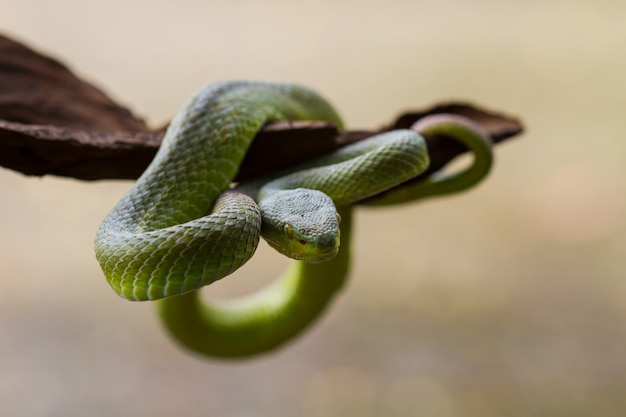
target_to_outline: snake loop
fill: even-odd
[[[449,117],[431,118],[410,129],[381,134],[272,176],[231,189],[230,184],[249,145],[258,130],[267,122],[285,120],[323,120],[342,126],[339,116],[323,98],[304,87],[281,84],[239,82],[210,84],[192,97],[171,123],[159,151],[140,179],[104,220],[97,234],[95,244],[96,256],[109,283],[120,296],[132,300],[157,300],[159,314],[166,328],[182,345],[200,354],[221,357],[239,357],[253,355],[276,348],[297,335],[320,315],[345,281],[349,267],[353,204],[385,205],[459,191],[472,186],[485,176],[491,165],[491,148],[486,136],[467,121]],[[234,301],[206,303],[200,300],[198,289],[232,273],[253,255],[261,235],[281,253],[296,259],[282,278],[259,292]],[[467,145],[475,155],[474,165],[461,173],[430,177],[417,182],[410,181],[426,169],[429,161],[425,141],[417,131],[427,134],[447,134]],[[341,249],[339,245],[339,222],[341,218]]]

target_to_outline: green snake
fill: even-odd
[[[394,204],[463,190],[480,181],[489,171],[491,164],[491,147],[487,136],[469,122],[456,117],[430,117],[411,129],[388,132],[345,147],[332,153],[261,179],[235,186],[231,183],[255,134],[267,123],[277,121],[309,120],[326,121],[342,126],[340,118],[330,104],[315,92],[298,85],[234,81],[210,84],[191,97],[172,121],[153,161],[131,189],[102,222],[95,239],[96,256],[110,285],[121,297],[131,300],[158,300],[159,313],[168,331],[186,347],[201,354],[222,357],[239,357],[265,352],[289,340],[317,318],[344,282],[349,266],[352,204],[381,205]],[[203,302],[197,289],[231,274],[251,258],[261,237],[280,252],[296,260],[283,277],[264,289],[247,297],[226,302]],[[447,134],[464,143],[475,155],[473,164],[460,173],[434,175],[422,181],[410,181],[427,168],[429,160],[425,141],[419,132],[427,134]]]

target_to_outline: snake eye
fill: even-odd
[[[342,219],[341,220],[341,215],[338,213],[336,213],[336,218],[338,223],[340,224]]]
[[[292,238],[293,238],[294,234],[293,228],[291,225],[287,224],[285,224],[284,227],[284,232],[287,237]]]

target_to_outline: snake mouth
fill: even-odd
[[[338,253],[338,248],[330,248],[323,251],[316,252],[314,256],[308,256],[303,258],[302,260],[311,263],[320,263],[329,261],[335,258]]]
[[[326,238],[309,240],[304,239],[296,240],[291,240],[286,247],[274,246],[277,250],[293,259],[313,263],[319,263],[329,261],[336,257],[339,251],[340,237],[338,232],[337,235],[330,236]]]
[[[338,253],[340,244],[340,236],[338,232],[337,235],[330,239],[327,239],[323,241],[319,241],[314,244],[309,243],[315,247],[310,253],[307,261],[313,263],[317,263],[329,261],[333,259]]]
[[[300,239],[282,240],[272,240],[264,236],[265,240],[275,249],[284,255],[296,260],[312,263],[319,263],[332,260],[338,254],[340,239],[338,235],[326,240],[320,241]]]

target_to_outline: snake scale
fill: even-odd
[[[253,138],[266,123],[278,121],[313,120],[330,122],[342,127],[341,118],[326,100],[308,88],[296,85],[239,81],[228,81],[208,85],[192,96],[172,121],[153,161],[131,189],[104,219],[96,235],[95,246],[96,257],[110,285],[121,297],[131,300],[157,300],[161,318],[169,332],[186,347],[201,354],[224,357],[241,357],[267,351],[290,339],[318,317],[345,280],[349,265],[352,204],[382,205],[393,204],[464,190],[480,181],[489,171],[491,164],[491,148],[488,138],[467,120],[450,116],[429,117],[410,130],[399,130],[381,134],[271,176],[235,186],[232,181]],[[237,300],[209,303],[201,301],[196,290],[229,275],[249,260],[254,253],[261,236],[278,251],[297,260],[281,279],[259,292]],[[464,143],[474,154],[474,163],[462,172],[451,174],[434,174],[425,180],[411,181],[428,167],[429,160],[425,141],[419,132],[430,134],[446,134]]]

